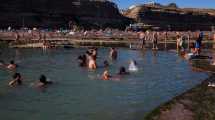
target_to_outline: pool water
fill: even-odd
[[[79,68],[77,61],[77,57],[85,52],[85,48],[75,49],[54,49],[50,50],[32,49],[5,49],[1,50],[0,59],[6,61],[13,59],[20,65],[16,72],[21,72],[25,85],[12,88],[8,86],[8,83],[11,79],[13,72],[4,69],[0,69],[0,116],[1,120],[132,120],[143,119],[145,114],[161,104],[182,93],[198,84],[208,76],[204,73],[196,72],[192,71],[191,67],[188,62],[178,57],[176,53],[172,52],[160,51],[156,52],[148,51],[143,52],[120,48],[119,50],[119,57],[117,61],[111,61],[108,57],[109,48],[98,48],[98,64],[100,67],[95,71],[91,71],[85,68]],[[134,59],[138,62],[139,71],[123,77],[119,80],[104,81],[100,79],[100,76],[105,69],[101,66],[104,60],[108,60],[111,64],[109,70],[112,75],[116,75],[120,66],[124,66],[128,68],[129,59]],[[44,90],[39,90],[31,85],[37,81],[40,74],[44,74],[55,83]]]

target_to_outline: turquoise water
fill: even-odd
[[[173,97],[182,93],[198,84],[208,76],[203,73],[193,72],[188,62],[180,58],[173,52],[169,52],[161,51],[154,53],[151,51],[142,52],[125,49],[119,49],[119,59],[116,61],[112,61],[108,59],[108,49],[104,48],[99,48],[98,64],[101,65],[106,58],[111,64],[109,70],[112,75],[116,74],[118,68],[122,65],[128,68],[128,63],[131,58],[137,59],[136,60],[140,69],[137,73],[132,73],[128,76],[124,76],[120,81],[102,81],[99,77],[105,69],[102,67],[95,71],[90,71],[84,68],[80,68],[77,63],[77,57],[86,51],[86,49],[82,48],[78,49],[56,49],[44,51],[40,49],[4,49],[0,55],[0,59],[6,61],[13,59],[20,65],[17,71],[21,73],[24,79],[24,85],[13,88],[7,86],[13,72],[4,69],[0,69],[0,115],[1,120],[132,120],[143,119],[144,115],[159,105],[169,100]],[[55,83],[42,91],[31,86],[38,78],[40,74],[44,74]]]

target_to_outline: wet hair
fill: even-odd
[[[12,77],[14,78],[12,79],[17,79],[18,84],[21,85],[22,83],[21,78],[21,74],[19,73],[15,73]]]
[[[47,79],[45,75],[41,75],[39,79],[40,81],[41,82],[45,84],[47,84]]]
[[[90,56],[92,53],[90,51],[86,51],[86,54]]]
[[[11,59],[10,64],[14,64],[14,61],[12,60]]]
[[[109,65],[108,61],[106,59],[103,63],[105,67],[108,67]]]
[[[54,82],[50,81],[47,81],[47,80],[46,76],[42,74],[39,79],[40,82],[46,85],[48,84],[52,84]]]
[[[120,66],[119,74],[127,74],[126,69],[126,68],[122,66],[121,68]]]

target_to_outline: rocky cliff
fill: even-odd
[[[18,28],[23,26],[26,27],[52,27],[50,28],[57,27],[68,27],[74,24],[87,28],[94,27],[98,28],[105,27],[118,27],[123,28],[129,21],[127,18],[122,16],[119,11],[117,7],[114,3],[104,0],[0,0],[1,4],[0,5],[0,28],[4,28],[10,26]]]
[[[175,5],[173,4],[165,6],[164,5],[156,4],[146,4],[144,5],[134,6],[124,12],[124,15],[135,20],[135,21],[150,25],[156,26],[162,28],[160,29],[173,30],[211,30],[212,26],[215,26],[215,10],[211,9],[207,9],[187,8],[179,8]]]

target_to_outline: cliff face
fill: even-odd
[[[6,27],[10,26],[15,27],[22,27],[23,25],[26,27],[63,27],[67,27],[71,24],[77,24],[86,27],[125,27],[125,24],[122,23],[127,23],[130,21],[119,13],[118,9],[114,3],[100,0],[101,1],[83,0],[0,0],[1,4],[0,5],[0,27]]]
[[[124,15],[135,20],[135,21],[159,27],[163,29],[180,30],[211,30],[211,27],[215,25],[215,10],[211,9],[205,9],[185,8],[181,8],[173,7],[158,5],[143,5],[139,6],[136,6],[128,10],[124,13]]]

